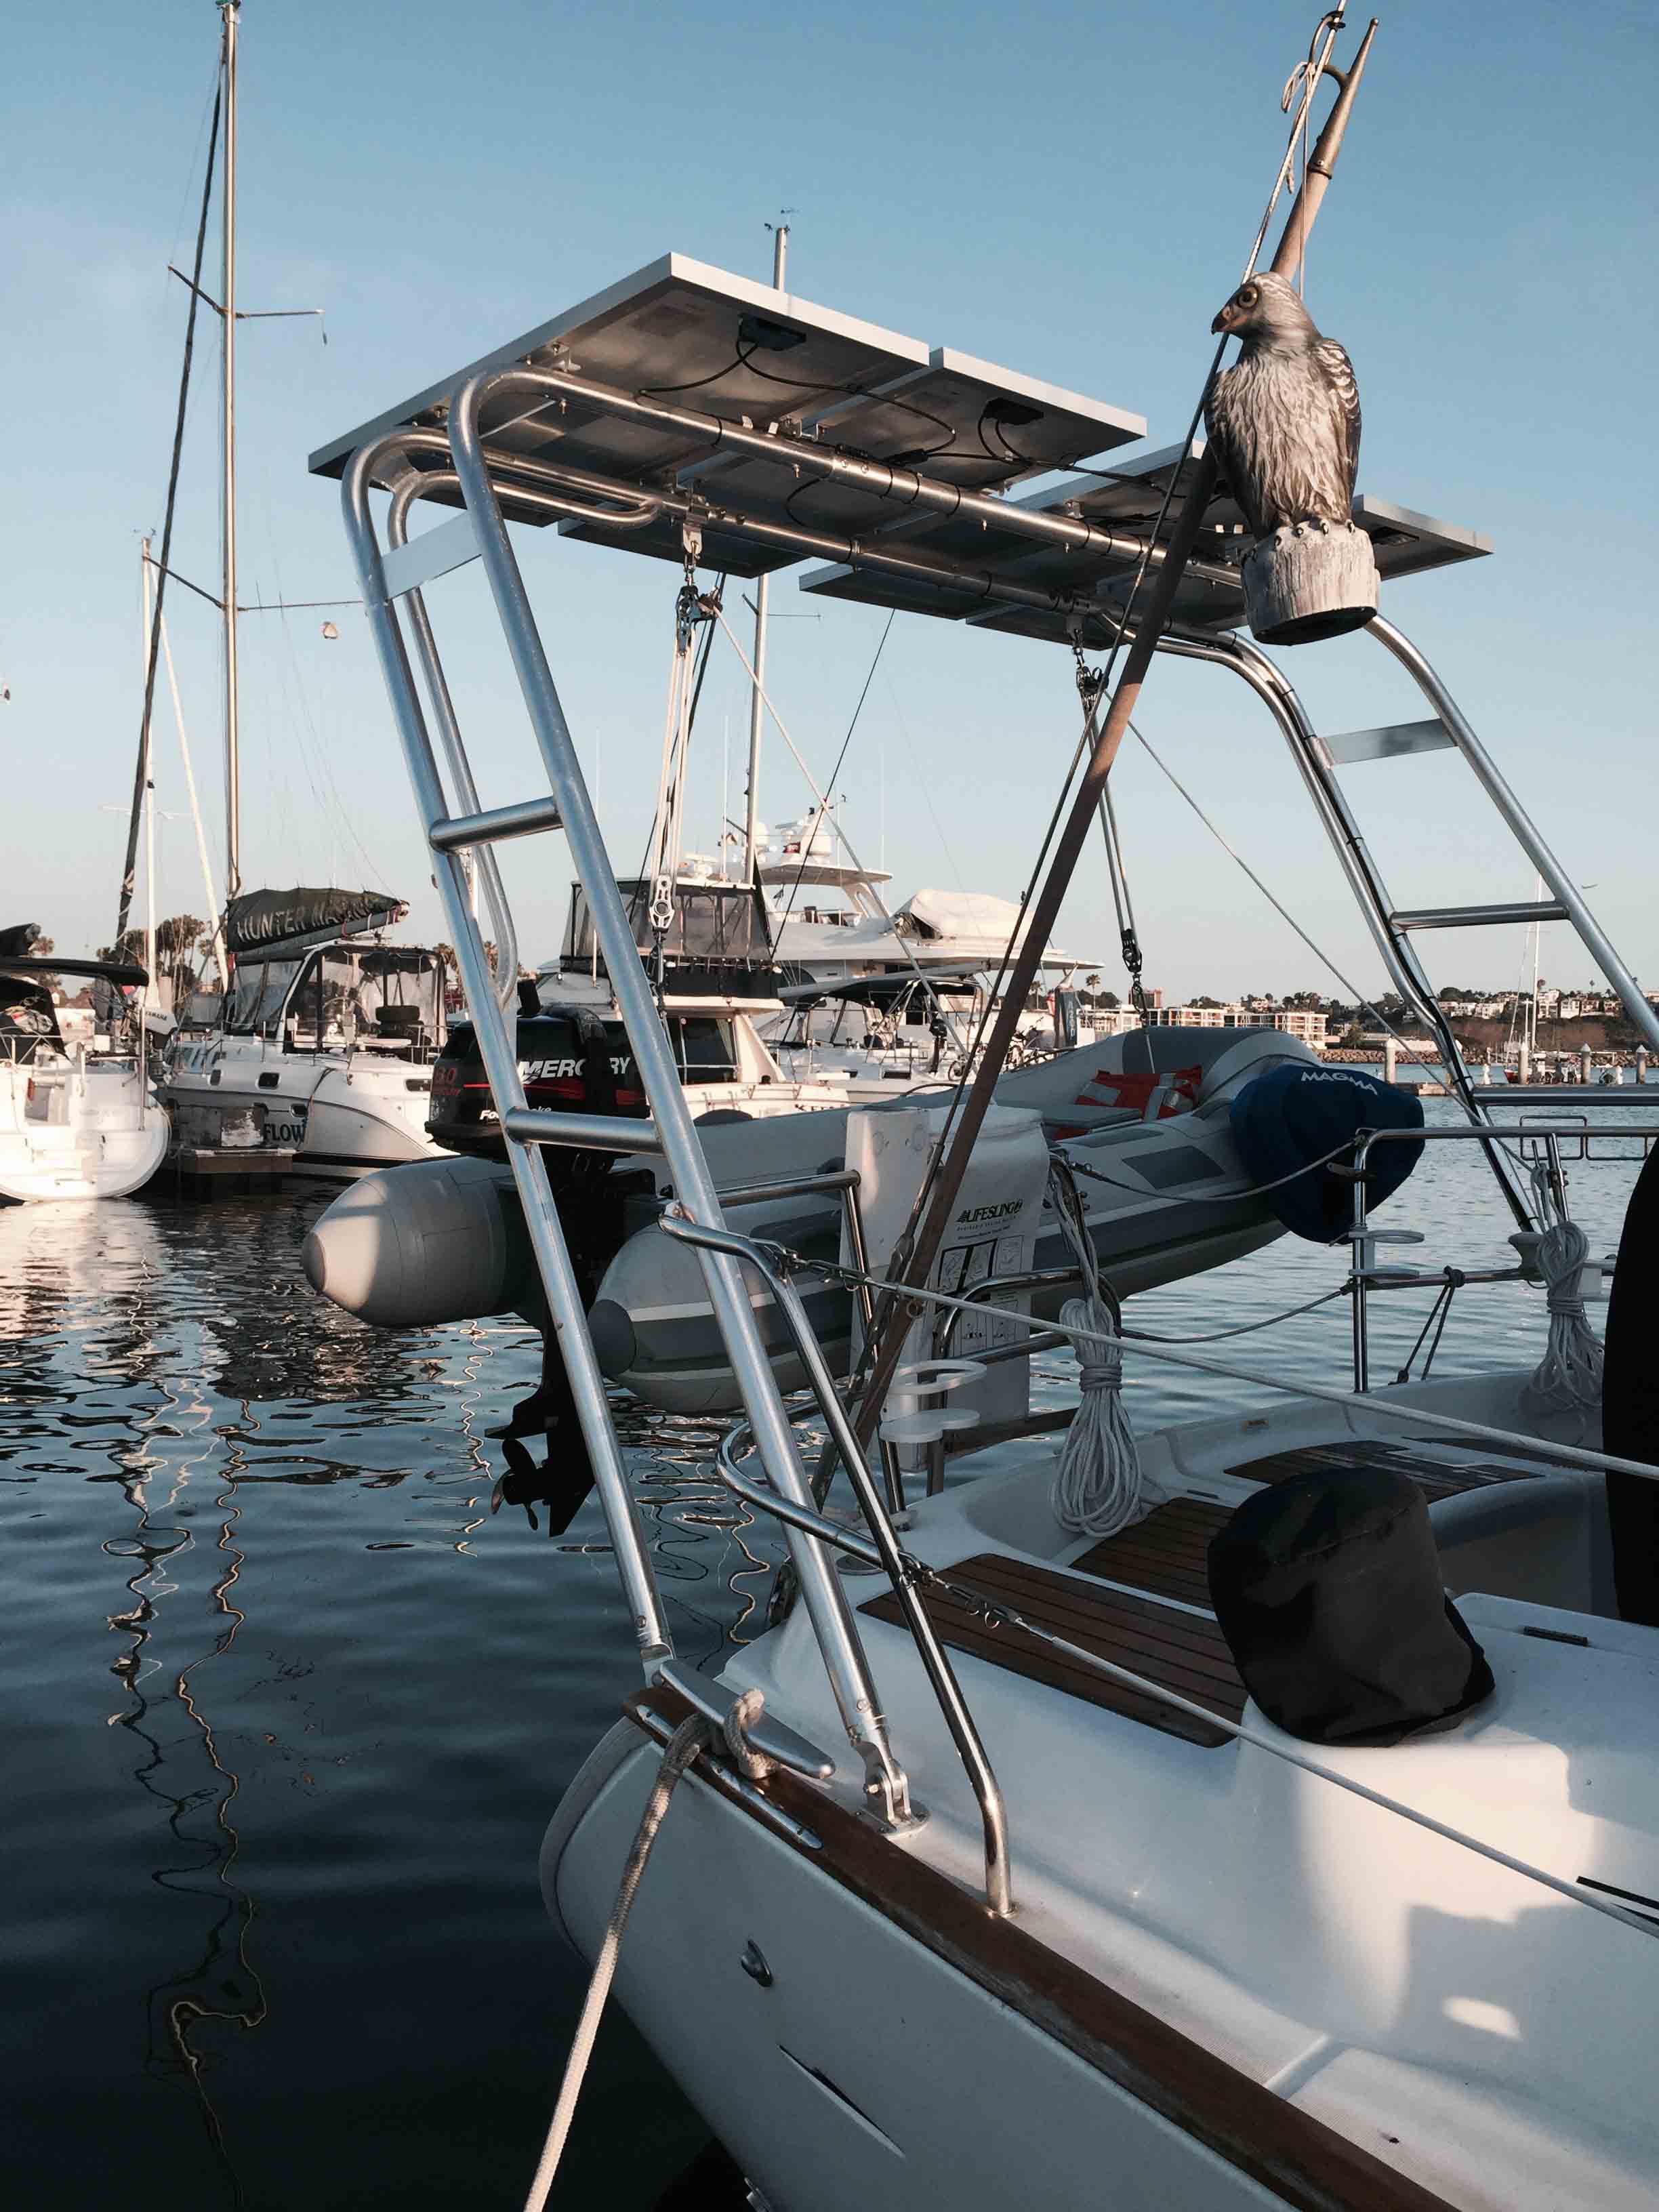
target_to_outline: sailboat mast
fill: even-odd
[[[146,896],[146,925],[144,940],[144,964],[149,980],[145,992],[155,986],[155,914],[154,877],[154,784],[152,756],[143,762]],[[149,664],[154,641],[150,583],[150,538],[147,536],[142,540],[140,558],[143,640],[145,677],[149,680]]]
[[[769,577],[763,574],[757,579],[755,605],[756,611],[744,831],[744,881],[753,882],[757,860],[758,812],[758,773],[764,712],[763,699]],[[786,273],[789,224],[781,219],[774,231],[773,288],[781,292]]]
[[[1538,921],[1534,921],[1532,928],[1531,963],[1532,972],[1528,1026],[1529,1048],[1533,1054],[1536,1054],[1540,925]],[[1545,888],[1541,874],[1535,878],[1534,900],[1541,903]]]
[[[240,793],[239,781],[235,386],[236,293],[237,46],[240,0],[220,0],[223,21],[224,136],[222,198],[222,592],[224,644],[224,738],[227,842],[225,889],[227,905],[240,891]]]

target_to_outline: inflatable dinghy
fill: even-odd
[[[1078,1168],[1086,1225],[1105,1275],[1124,1297],[1227,1263],[1294,1227],[1328,1237],[1298,1184],[1260,1190],[1340,1140],[1339,1123],[1350,1129],[1416,1103],[1367,1077],[1321,1068],[1299,1042],[1267,1030],[1198,1030],[1170,1027],[1142,1030],[1006,1075],[997,1089],[998,1103],[1038,1110],[1047,1135]],[[476,1157],[413,1164],[365,1177],[321,1214],[305,1243],[305,1267],[313,1286],[359,1316],[384,1326],[420,1326],[510,1311],[544,1325],[539,1287],[509,1170]],[[550,1152],[566,1236],[590,1294],[589,1321],[602,1366],[613,1380],[654,1406],[684,1413],[732,1408],[738,1397],[694,1255],[655,1225],[672,1188],[664,1165]],[[718,1187],[731,1190],[840,1170],[846,1153],[846,1109],[700,1124],[700,1134]],[[811,1260],[834,1261],[840,1249],[840,1202],[816,1195],[750,1203],[735,1216],[745,1234],[777,1240]],[[809,1273],[799,1282],[823,1348],[838,1372],[848,1361],[851,1322],[848,1293]],[[767,1296],[757,1286],[754,1301],[783,1387],[800,1381]],[[1284,1085],[1316,1091],[1323,1117],[1310,1135],[1289,1111]],[[1036,1265],[1060,1267],[1069,1257],[1058,1222],[1048,1215],[1038,1239]],[[1062,1292],[1036,1307],[1056,1314]],[[1270,1132],[1272,1174],[1261,1170]]]

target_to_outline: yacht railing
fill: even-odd
[[[751,1479],[738,1455],[750,1436],[747,1422],[736,1423],[717,1449],[722,1479],[742,1504],[797,1534],[885,1571],[974,1790],[984,1830],[987,1901],[993,1911],[1011,1911],[1006,1808],[971,1715],[921,1601],[925,1589],[965,1606],[990,1624],[1011,1628],[1158,1704],[1197,1720],[1568,1898],[1626,1923],[1651,1938],[1658,1931],[1651,1920],[1354,1779],[1281,1738],[1221,1716],[1143,1674],[1084,1649],[933,1566],[904,1548],[881,1502],[787,1270],[790,1256],[777,1247],[699,1226],[680,1213],[665,1217],[664,1226],[681,1241],[720,1249],[760,1272],[783,1312],[811,1381],[816,1412],[827,1422],[852,1482],[869,1535]],[[1525,1441],[1489,1425],[1449,1416],[1438,1409],[1400,1407],[1384,1399],[1363,1401],[1366,1412],[1509,1445]],[[1563,1462],[1659,1479],[1659,1468],[1578,1447],[1552,1446]],[[1127,1347],[1158,1359],[1224,1375],[1239,1371],[1188,1352],[1131,1340]],[[1355,1407],[1362,1401],[1291,1378],[1242,1376],[1293,1393]],[[908,1295],[943,1312],[974,1314],[974,1299],[915,1288]],[[1462,1129],[1437,1133],[1478,1139],[1479,1131]],[[1090,1331],[1071,1331],[1073,1340],[1090,1338]],[[1042,1334],[1029,1316],[1013,1316]]]
[[[1000,1789],[948,1658],[914,1586],[896,1535],[802,1302],[787,1273],[777,1264],[773,1247],[698,1223],[676,1207],[662,1217],[661,1226],[678,1242],[744,1261],[763,1278],[790,1334],[819,1411],[832,1437],[871,1534],[878,1564],[884,1568],[978,1803],[983,1834],[986,1899],[991,1911],[1003,1917],[1012,1911],[1006,1813]],[[778,1516],[799,1532],[810,1533],[806,1520],[785,1514]],[[769,1492],[764,1510],[771,1510],[775,1498]]]
[[[1420,1231],[1374,1228],[1369,1221],[1366,1169],[1372,1148],[1384,1142],[1481,1141],[1543,1146],[1548,1176],[1559,1200],[1565,1205],[1565,1186],[1561,1145],[1565,1140],[1579,1144],[1578,1159],[1591,1162],[1589,1143],[1598,1136],[1621,1141],[1641,1140],[1644,1158],[1659,1131],[1659,1121],[1626,1122],[1616,1128],[1595,1129],[1580,1116],[1572,1120],[1416,1128],[1363,1129],[1356,1134],[1352,1170],[1352,1221],[1346,1236],[1354,1254],[1348,1285],[1352,1304],[1353,1389],[1358,1394],[1370,1389],[1369,1299],[1377,1292],[1446,1285],[1449,1273],[1422,1274],[1410,1268],[1378,1267],[1378,1248],[1422,1243]],[[1456,1285],[1540,1279],[1535,1265],[1526,1254],[1514,1268],[1455,1271]],[[1605,1103],[1603,1092],[1596,1092],[1595,1104]]]

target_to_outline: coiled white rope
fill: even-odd
[[[1140,1516],[1143,1485],[1138,1449],[1122,1401],[1122,1352],[1111,1309],[1101,1293],[1097,1254],[1082,1220],[1074,1186],[1064,1175],[1054,1179],[1055,1209],[1087,1288],[1085,1296],[1065,1302],[1060,1316],[1062,1330],[1097,1340],[1082,1357],[1079,1405],[1065,1436],[1051,1488],[1051,1504],[1059,1525],[1069,1533],[1101,1540],[1116,1534]]]
[[[1577,1411],[1587,1414],[1602,1404],[1604,1352],[1586,1317],[1581,1275],[1589,1251],[1588,1237],[1560,1205],[1542,1164],[1532,1170],[1540,1216],[1546,1224],[1536,1248],[1536,1261],[1546,1285],[1548,1316],[1547,1347],[1543,1358],[1521,1394],[1521,1405],[1528,1414]]]

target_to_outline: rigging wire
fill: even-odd
[[[1353,997],[1362,1011],[1374,1017],[1401,1048],[1420,1066],[1435,1065],[1429,1055],[1401,1034],[1275,896],[1259,874],[1244,860],[1133,720],[1128,726],[1134,738],[1224,850],[1320,963]]]
[[[345,804],[334,775],[329,749],[319,732],[295,641],[281,572],[281,561],[272,515],[269,476],[261,474],[261,516],[275,586],[275,599],[267,610],[278,612],[291,673],[291,696],[299,710],[294,726],[301,758],[319,816],[329,823],[331,876],[344,859],[344,845],[338,833],[343,829],[375,886],[390,894],[390,885],[359,836],[353,814]],[[285,696],[290,693],[290,671],[284,669],[279,678]],[[256,588],[256,601],[264,602],[264,592]]]
[[[884,673],[884,683],[907,750],[907,755],[940,847],[959,890],[965,888],[961,871],[939,817],[932,798],[931,780],[917,772],[915,741],[899,700],[890,671]]]
[[[894,623],[897,609],[889,610],[889,614],[830,775],[823,786],[826,794],[832,794]],[[809,861],[811,841],[810,837],[803,841],[800,860],[781,919],[788,921]]]
[[[1192,452],[1228,341],[1224,331],[1216,346],[1151,530],[1145,543],[1104,662],[1093,677],[1093,696],[1086,705],[1083,729],[1020,906],[1021,921],[1026,915],[1060,821],[1066,797],[1086,750],[1095,743],[1099,707],[1126,640],[1184,467]],[[996,994],[1009,969],[1021,932],[1018,920],[1006,946],[954,1092],[896,1249],[898,1275],[907,1273],[911,1243],[932,1196],[996,1000]],[[1246,282],[1256,267],[1276,207],[1294,167],[1297,143],[1343,20],[1346,0],[1338,0],[1315,32],[1315,46],[1324,30],[1324,46],[1305,73],[1300,104],[1239,282]],[[885,1295],[876,1328],[868,1334],[849,1388],[855,1393],[863,1387],[872,1347],[885,1330],[893,1300]]]
[[[169,264],[177,259],[181,240],[187,235],[185,227],[191,195],[191,184],[210,117],[219,97],[221,64],[216,58],[211,82],[203,99],[188,161],[185,164],[175,214],[168,232],[171,246],[167,258]],[[159,282],[163,297],[169,293],[170,268],[164,267]]]
[[[693,729],[714,637],[714,626],[712,623],[706,625],[694,674],[687,726],[688,738]],[[657,819],[654,813],[637,872],[638,879],[644,880],[649,876],[652,850],[658,836]],[[720,572],[717,576],[713,597],[721,599],[727,578],[727,572]],[[677,591],[676,606],[678,611],[678,599]]]

